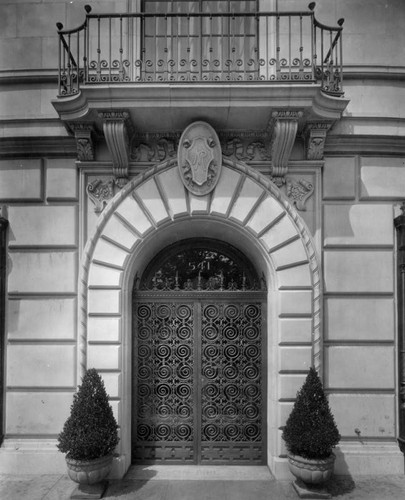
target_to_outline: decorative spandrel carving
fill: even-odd
[[[199,121],[188,126],[183,133],[180,139],[178,150],[178,164],[180,176],[186,188],[192,193],[198,196],[202,196],[207,194],[213,190],[219,180],[222,164],[222,154],[219,139],[215,131],[209,124]]]
[[[312,183],[309,182],[304,179],[300,179],[296,181],[289,177],[286,180],[286,191],[287,195],[290,199],[296,206],[298,210],[302,211],[306,211],[306,207],[305,205],[307,201],[314,191],[314,187]]]
[[[290,176],[282,177],[271,177],[270,178],[288,197],[292,203],[296,206],[297,210],[306,211],[306,204],[307,200],[311,197],[314,192],[314,185],[310,182],[302,178],[297,180]]]
[[[103,210],[109,201],[113,198],[114,194],[114,180],[109,180],[95,179],[86,186],[86,191],[90,199],[95,205],[94,210],[95,213],[100,214]]]

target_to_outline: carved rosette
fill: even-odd
[[[94,134],[95,130],[93,124],[86,122],[69,122],[68,125],[70,129],[74,134],[76,140],[77,158],[78,161],[93,161],[95,157],[95,153],[93,139]]]
[[[124,186],[128,181],[128,171],[130,151],[129,146],[130,139],[133,134],[133,128],[129,112],[125,110],[99,111],[99,115],[103,122],[103,129],[108,148],[111,154],[113,163],[113,172],[116,185],[120,188]]]
[[[324,150],[327,132],[331,126],[331,123],[325,122],[308,123],[304,131],[304,135],[306,142],[306,154],[307,160],[323,160],[324,154]]]
[[[103,181],[102,179],[95,179],[86,186],[86,191],[90,199],[95,205],[94,210],[95,213],[100,214],[109,201],[113,198],[114,194],[114,181],[112,180]]]
[[[178,150],[178,165],[180,176],[185,186],[189,191],[198,196],[202,196],[207,194],[213,190],[219,180],[222,164],[222,154],[219,139],[214,129],[206,122],[199,121],[191,124],[184,131],[180,139]]]
[[[273,130],[271,152],[272,150],[272,175],[277,186],[281,186],[284,182],[283,179],[288,171],[288,162],[293,148],[297,133],[299,121],[303,115],[302,111],[279,110],[272,113],[272,118],[268,127]]]

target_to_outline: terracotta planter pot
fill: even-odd
[[[292,473],[297,479],[301,479],[305,484],[320,484],[329,480],[332,474],[336,456],[332,453],[327,459],[307,459],[297,455],[288,455],[289,468]]]
[[[111,454],[103,457],[91,460],[74,460],[66,457],[67,468],[70,479],[77,483],[91,485],[99,482],[105,479],[111,470],[113,457]]]

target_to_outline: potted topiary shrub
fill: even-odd
[[[288,458],[290,470],[297,479],[311,485],[318,485],[327,481],[332,475],[335,458],[333,450],[340,440],[340,436],[320,379],[315,369],[311,367],[304,383],[297,395],[293,408],[287,420],[282,436],[285,442],[289,453]],[[296,481],[293,486],[298,486]]]
[[[82,382],[74,396],[70,415],[66,421],[62,431],[58,437],[58,449],[65,454],[69,477],[79,484],[78,491],[84,493],[91,494],[93,498],[101,498],[106,488],[105,479],[111,470],[113,457],[113,452],[119,441],[117,424],[105,388],[103,380],[95,369],[88,369],[83,377]],[[73,498],[81,498],[75,491]]]

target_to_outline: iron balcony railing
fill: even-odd
[[[316,20],[314,13],[315,2],[311,2],[306,12],[202,13],[167,13],[91,14],[91,6],[85,5],[86,15],[84,23],[76,29],[64,30],[62,23],[57,23],[59,39],[59,97],[70,96],[78,93],[83,85],[90,85],[153,82],[232,82],[261,81],[279,83],[318,83],[323,91],[335,95],[342,95],[342,31],[343,19],[339,20],[336,27],[329,27]]]

